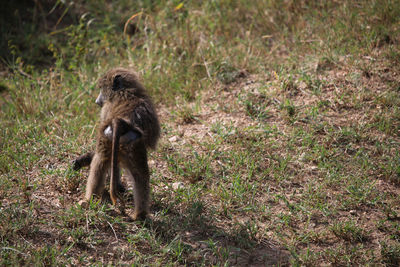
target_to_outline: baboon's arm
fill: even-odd
[[[72,161],[72,169],[76,171],[82,169],[80,168],[88,166],[90,165],[94,155],[94,152],[92,151],[87,153],[86,153]]]

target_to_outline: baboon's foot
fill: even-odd
[[[77,203],[84,209],[87,209],[89,206],[89,202],[85,199],[81,200]]]
[[[141,221],[145,220],[148,214],[147,215],[147,211],[142,211],[138,212],[136,211],[130,216],[132,220],[137,221]]]

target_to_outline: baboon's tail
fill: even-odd
[[[113,133],[112,142],[111,168],[110,187],[110,197],[112,201],[113,205],[116,205],[118,194],[117,190],[118,182],[119,171],[118,168],[118,154],[120,137],[121,129],[119,121],[119,119],[113,119],[112,124]]]

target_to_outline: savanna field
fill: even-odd
[[[400,0],[333,1],[241,1],[216,0],[204,1],[129,0],[111,1],[1,1],[0,9],[0,266],[7,266],[288,266],[400,266]],[[71,163],[76,157],[95,148],[95,133],[100,109],[94,102],[98,94],[97,79],[108,69],[119,66],[134,68],[157,106],[162,132],[157,149],[148,153],[151,172],[151,198],[150,217],[144,221],[133,221],[112,205],[95,198],[85,210],[78,203],[84,196],[88,170],[72,171]],[[125,196],[128,212],[133,210],[133,189],[128,190]]]

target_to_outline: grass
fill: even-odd
[[[300,3],[287,1],[132,1],[123,0],[111,3],[107,1],[75,1],[71,4],[60,1],[1,4],[0,75],[0,265],[42,265],[225,266],[278,265],[283,266],[350,265],[397,266],[400,258],[399,190],[400,180],[400,38],[400,5],[395,1],[308,1]],[[109,205],[93,200],[86,211],[76,204],[83,196],[88,171],[74,172],[70,169],[71,159],[95,147],[94,131],[99,110],[95,107],[96,79],[109,68],[121,65],[135,68],[155,101],[162,125],[162,138],[156,151],[150,153],[152,199],[150,218],[143,222],[132,222]],[[136,14],[124,30],[125,23]],[[130,191],[128,204],[133,199]]]

